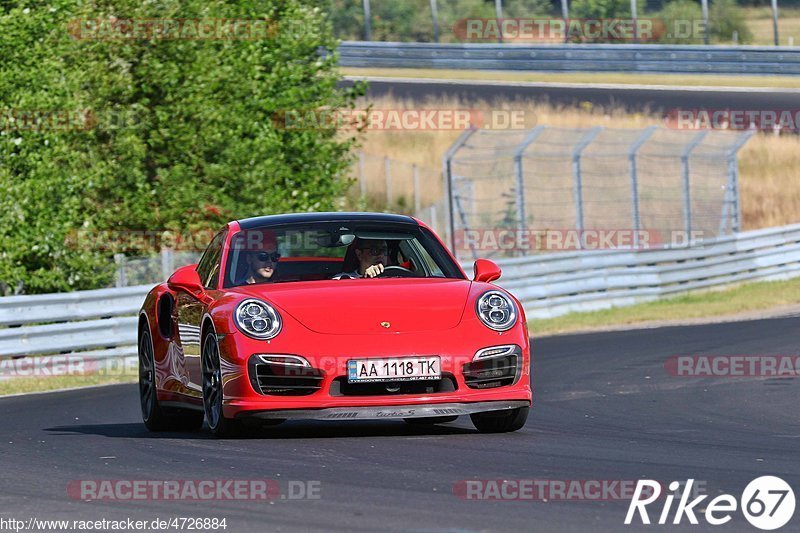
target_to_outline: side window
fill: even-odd
[[[201,282],[206,288],[216,288],[218,283],[221,257],[223,244],[225,239],[226,231],[223,230],[216,235],[205,251],[196,269]]]

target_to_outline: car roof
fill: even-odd
[[[243,219],[237,221],[241,229],[245,230],[281,224],[325,222],[371,222],[398,223],[418,225],[417,221],[410,216],[394,214],[367,212],[317,212],[313,213],[301,213],[270,215]]]

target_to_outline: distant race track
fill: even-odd
[[[583,102],[589,102],[596,106],[620,106],[629,111],[641,111],[664,112],[674,109],[721,109],[744,110],[800,110],[800,89],[730,88],[711,88],[634,85],[613,85],[492,81],[448,80],[401,78],[374,78],[369,78],[369,97],[379,97],[391,95],[398,98],[410,98],[421,102],[428,98],[457,97],[468,103],[480,100],[521,100],[533,103],[548,103],[562,105],[573,105]],[[347,85],[362,77],[350,76],[342,84]],[[642,84],[648,83],[647,75],[642,75]]]
[[[227,518],[228,532],[288,530],[302,524],[303,530],[406,531],[643,531],[643,525],[623,526],[629,501],[467,501],[454,495],[454,486],[467,479],[622,480],[701,480],[711,497],[723,492],[739,496],[749,481],[761,475],[779,475],[797,490],[800,485],[800,385],[795,378],[681,378],[668,376],[663,363],[671,355],[720,354],[799,354],[796,317],[745,322],[551,337],[533,340],[534,407],[526,426],[515,434],[479,435],[467,419],[435,427],[408,426],[403,422],[294,422],[262,431],[256,439],[214,440],[208,432],[149,434],[140,421],[137,386],[125,385],[0,399],[2,413],[0,503],[3,518],[150,519],[188,516]],[[71,480],[258,479],[320,481],[320,499],[265,502],[243,501],[78,501],[67,495]],[[755,531],[737,511],[730,523],[713,529],[702,521],[700,526],[653,526],[663,531]],[[798,513],[781,531],[800,531]],[[657,521],[660,505],[650,516]]]

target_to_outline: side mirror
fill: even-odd
[[[485,259],[477,259],[474,264],[474,275],[473,280],[480,282],[491,282],[500,278],[502,272],[499,266],[492,261]]]
[[[177,269],[170,277],[167,282],[170,289],[175,290],[182,290],[195,296],[199,296],[203,294],[205,290],[196,271],[196,264],[192,264]]]

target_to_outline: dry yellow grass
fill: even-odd
[[[760,133],[753,137],[740,153],[739,160],[743,220],[742,225],[744,230],[800,222],[800,136],[790,135],[778,136]],[[380,207],[386,189],[381,157],[386,157],[409,164],[405,169],[394,163],[392,170],[394,198],[404,196],[408,207],[413,188],[409,170],[412,163],[420,166],[423,204],[436,201],[444,195],[441,174],[442,157],[458,136],[460,131],[381,131],[369,130],[364,135],[361,148],[365,153],[374,156],[365,158],[365,174],[368,184],[368,190],[377,200],[369,207]],[[578,107],[558,107],[543,103],[533,103],[528,101],[484,102],[468,106],[455,99],[427,100],[423,102],[385,98],[371,101],[375,109],[480,109],[486,111],[499,108],[523,110],[529,126],[535,123],[559,127],[577,127],[606,126],[618,128],[640,128],[664,123],[656,113],[629,113],[620,108],[611,110],[595,108],[586,101]],[[403,205],[393,204],[389,209],[402,211]]]
[[[469,70],[438,69],[361,68],[348,67],[340,69],[344,75],[358,77],[387,77],[493,81],[596,84],[688,86],[798,88],[798,80],[796,76],[731,75],[707,74],[661,74],[646,72],[555,72],[533,71]],[[768,35],[759,30],[757,38],[760,44],[772,44],[772,34],[771,19],[764,22],[760,20],[753,22],[769,24]],[[781,31],[781,43],[786,44],[787,37],[793,33]],[[795,36],[795,44],[800,46],[800,36]],[[796,20],[800,23],[800,14]]]
[[[764,45],[772,45],[774,41],[772,15],[770,7],[757,7],[753,8],[745,8],[747,24],[753,35],[753,44]],[[779,17],[778,24],[780,45],[800,45],[800,9],[779,7]]]

